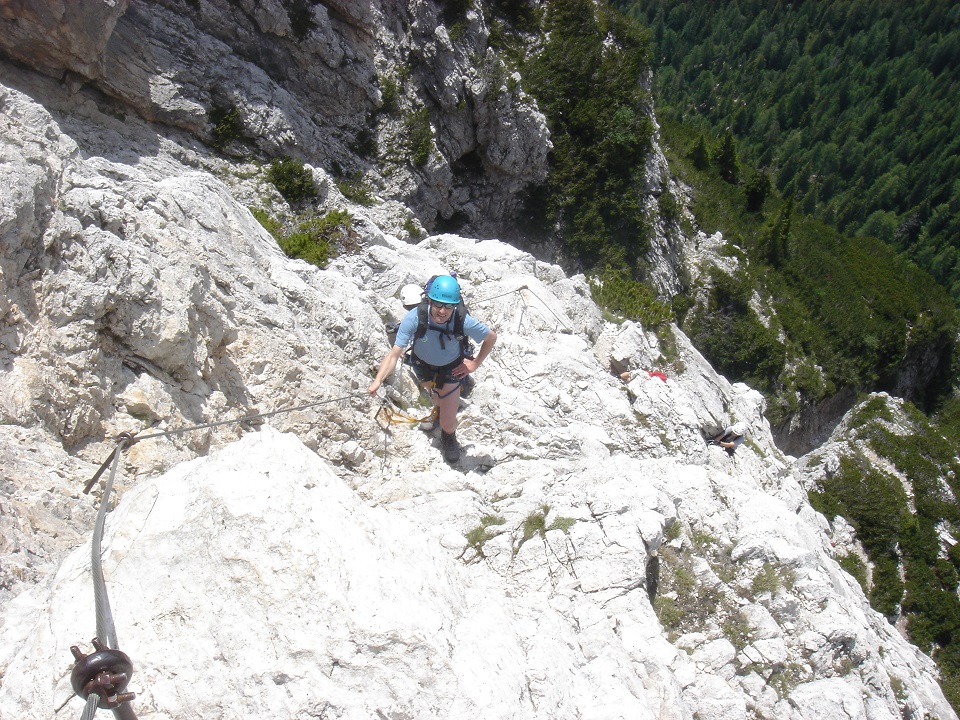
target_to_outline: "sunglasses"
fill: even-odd
[[[451,310],[457,306],[455,304],[436,302],[435,301],[430,304],[435,308],[441,310]]]

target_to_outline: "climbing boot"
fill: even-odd
[[[457,440],[455,433],[448,433],[441,430],[441,449],[445,460],[450,463],[455,463],[459,461],[460,457],[460,446]]]

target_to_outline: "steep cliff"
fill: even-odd
[[[107,522],[104,562],[120,645],[134,660],[134,706],[141,717],[266,717],[703,718],[955,718],[936,682],[936,667],[868,605],[860,586],[838,566],[825,519],[811,508],[793,460],[774,446],[759,393],[718,376],[677,330],[661,338],[632,323],[609,323],[591,300],[586,281],[501,242],[438,234],[413,244],[397,236],[399,202],[362,207],[342,197],[328,168],[313,167],[322,209],[345,208],[353,215],[353,245],[323,269],[288,259],[246,208],[255,201],[283,202],[257,165],[212,152],[171,104],[126,103],[109,65],[119,33],[136,34],[148,66],[157,60],[143,28],[163,17],[163,30],[241,9],[261,27],[281,27],[296,5],[199,3],[176,6],[106,3],[119,30],[54,64],[97,79],[94,85],[46,76],[16,63],[0,63],[0,427],[2,552],[0,634],[0,716],[54,718],[81,708],[70,688],[71,644],[85,645],[95,631],[88,542],[102,485],[89,497],[81,492],[123,431],[163,435],[126,451]],[[442,464],[434,437],[401,425],[387,426],[364,389],[387,345],[383,322],[399,313],[398,288],[443,270],[459,272],[473,312],[496,327],[501,338],[462,414],[463,463]],[[702,430],[737,418],[749,422],[750,438],[732,458],[703,442]],[[313,20],[325,10],[346,28],[372,21],[377,5],[309,5]],[[415,387],[399,372],[386,395],[417,410]],[[178,96],[152,69],[140,100]],[[233,422],[180,433],[183,429],[278,410],[260,429]],[[635,371],[626,386],[611,371],[625,367]],[[432,4],[410,3],[405,12],[434,12]],[[314,129],[329,149],[343,141]]]
[[[10,56],[67,82],[72,88],[91,87],[119,101],[121,114],[133,112],[155,124],[187,131],[198,140],[243,158],[293,156],[341,177],[361,176],[381,197],[402,201],[429,230],[441,223],[487,234],[503,231],[524,187],[544,179],[550,143],[544,119],[520,85],[510,82],[501,59],[487,47],[489,32],[484,13],[472,9],[453,15],[442,4],[424,0],[406,3],[386,2],[210,1],[116,2],[101,0],[80,5],[49,1],[5,6],[1,47]],[[412,125],[425,131],[425,155],[416,163],[410,163]],[[457,43],[451,42],[449,25],[456,23]]]

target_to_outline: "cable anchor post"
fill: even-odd
[[[128,656],[120,650],[106,647],[97,637],[91,641],[95,651],[87,656],[76,646],[71,646],[71,651],[76,661],[71,676],[71,684],[76,694],[85,700],[93,693],[99,696],[98,707],[106,709],[118,708],[122,703],[133,701],[136,693],[124,691],[133,673],[133,666]]]
[[[92,478],[88,481],[83,490],[83,494],[89,494],[94,486],[106,470],[111,464],[116,454],[121,451],[130,447],[138,441],[133,432],[125,431],[117,435],[115,439],[117,444]]]

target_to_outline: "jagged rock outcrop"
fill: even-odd
[[[827,440],[856,401],[856,393],[851,389],[846,389],[812,406],[805,406],[774,429],[774,436],[778,446],[783,452],[799,457],[813,451]]]
[[[284,256],[246,208],[250,198],[269,191],[256,171],[205,154],[187,133],[116,117],[114,101],[4,65],[2,115],[0,384],[4,608],[0,616],[0,716],[50,718],[79,711],[80,699],[69,700],[70,644],[85,644],[95,631],[87,539],[98,499],[79,492],[124,430],[149,434],[317,402],[326,404],[275,415],[260,430],[233,423],[140,442],[126,454],[107,525],[104,560],[120,645],[135,661],[135,706],[144,717],[246,716],[616,718],[956,718],[937,685],[934,665],[869,606],[858,584],[838,568],[823,517],[812,510],[793,464],[772,442],[759,393],[718,376],[678,331],[671,346],[635,324],[605,322],[584,280],[498,241],[438,235],[410,245],[376,226],[378,212],[347,204],[323,170],[316,169],[326,205],[350,208],[358,246],[322,270]],[[364,389],[387,344],[382,322],[400,312],[397,289],[443,269],[459,272],[473,312],[497,328],[501,338],[462,414],[463,463],[442,464],[434,437],[403,426],[383,427]],[[701,430],[735,418],[749,422],[750,438],[732,458],[703,442]],[[399,401],[416,397],[411,380],[401,371],[386,392]],[[635,372],[626,386],[612,372],[622,366]]]
[[[86,78],[96,78],[102,76],[104,51],[118,20],[127,9],[130,0],[95,0],[81,4],[64,0],[0,0],[0,49],[14,59],[53,77],[60,78],[71,72]]]
[[[270,0],[266,2],[103,0],[78,5],[55,0],[0,5],[5,32],[0,35],[0,52],[59,78],[67,69],[75,74],[68,85],[76,91],[84,82],[121,102],[116,114],[136,113],[152,122],[185,130],[200,140],[240,155],[267,157],[289,154],[343,178],[360,174],[379,196],[404,202],[427,228],[463,226],[487,235],[503,230],[524,188],[545,179],[550,143],[545,120],[530,97],[508,80],[502,60],[486,47],[489,31],[483,14],[470,9],[458,23],[458,42],[451,43],[442,4],[424,0],[409,3],[336,1],[308,2]],[[422,107],[429,111],[430,151],[425,164],[410,163],[410,117]]]

